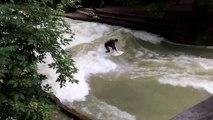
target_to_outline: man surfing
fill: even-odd
[[[108,53],[110,52],[110,48],[111,46],[112,50],[114,50],[118,52],[115,46],[115,43],[118,42],[118,39],[111,39],[106,42],[104,43],[106,44],[104,44],[107,51],[105,52]]]

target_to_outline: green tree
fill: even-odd
[[[77,68],[74,65],[74,61],[66,53],[66,51],[61,48],[61,45],[65,45],[73,39],[73,34],[69,27],[61,16],[61,12],[48,7],[55,3],[51,0],[2,0],[0,6],[0,111],[0,120],[10,120],[14,119],[21,120],[39,120],[46,119],[51,111],[56,108],[50,99],[54,95],[43,91],[51,88],[48,85],[42,86],[42,81],[48,78],[44,75],[38,73],[38,63],[45,63],[44,60],[49,53],[52,57],[54,62],[48,65],[50,68],[55,69],[59,76],[56,81],[60,84],[61,87],[65,86],[67,81],[74,83],[79,82],[72,75],[77,72]],[[62,36],[65,34],[71,34],[70,38],[66,39]]]

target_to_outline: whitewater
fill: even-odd
[[[47,64],[52,61],[49,55],[47,58],[45,64],[39,64],[39,72],[47,75],[48,79],[43,82],[43,84],[50,84],[52,87],[51,91],[59,98],[61,102],[68,106],[72,107],[94,119],[101,120],[162,120],[168,119],[191,106],[210,96],[213,92],[213,54],[211,48],[203,47],[186,46],[178,45],[168,42],[165,38],[145,31],[139,31],[111,25],[68,19],[66,19],[75,35],[73,41],[67,46],[61,46],[71,54],[77,68],[79,72],[74,75],[77,80],[79,80],[79,84],[67,83],[65,87],[60,88],[59,84],[55,82],[57,75],[54,70],[48,68]],[[124,54],[115,57],[105,53],[104,42],[112,38],[116,38],[120,41],[116,44],[118,49],[124,51]],[[173,105],[178,102],[173,98],[177,96],[183,98],[184,102],[179,105]],[[65,35],[66,37],[70,35]]]

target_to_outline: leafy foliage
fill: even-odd
[[[209,2],[213,2],[212,0],[195,0],[193,1],[199,4],[197,5],[204,5],[204,4]]]
[[[132,1],[126,0],[116,0],[116,2],[120,3],[127,6],[142,6],[146,5],[149,7],[147,7],[149,11],[151,14],[152,15],[155,17],[160,18],[158,17],[163,17],[163,16],[165,12],[165,10],[167,10],[169,4],[168,3],[172,1],[174,2],[174,0],[130,0]],[[194,3],[196,3],[196,5],[201,6],[205,4],[212,4],[213,0],[193,0]]]
[[[67,12],[72,12],[81,7],[83,7],[79,4],[81,4],[81,0],[60,0],[60,3],[59,3],[55,6],[60,9],[62,8]]]
[[[152,15],[157,18],[159,18],[163,16],[165,12],[165,11],[168,7],[168,4],[169,0],[155,0],[150,4],[149,5],[148,9],[151,14]]]
[[[54,62],[48,65],[49,67],[56,70],[59,75],[56,81],[60,84],[61,87],[65,86],[67,81],[77,83],[78,81],[74,79],[73,74],[77,72],[77,69],[74,65],[74,61],[66,53],[61,47],[61,45],[65,45],[72,40],[73,36],[72,32],[64,21],[62,17],[59,17],[60,13],[50,8],[47,3],[54,2],[50,0],[42,0],[42,2],[34,0],[4,0],[2,6],[0,3],[0,72],[0,119],[5,120],[10,120],[14,119],[23,120],[41,120],[48,117],[50,111],[55,108],[53,104],[50,100],[50,97],[53,97],[52,94],[46,92],[41,88],[49,89],[48,85],[42,87],[42,81],[46,79],[46,76],[38,73],[38,63],[45,63],[44,60],[49,53],[52,57]],[[62,35],[66,33],[71,34],[71,38],[65,39]],[[8,3],[12,3],[14,4],[6,4]]]

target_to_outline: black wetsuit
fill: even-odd
[[[109,46],[110,47],[112,48],[112,50],[116,50],[117,52],[116,46],[115,48],[115,44],[116,40],[113,40],[112,39],[108,40],[105,44],[105,47],[107,51],[106,52],[106,53],[110,52]]]

